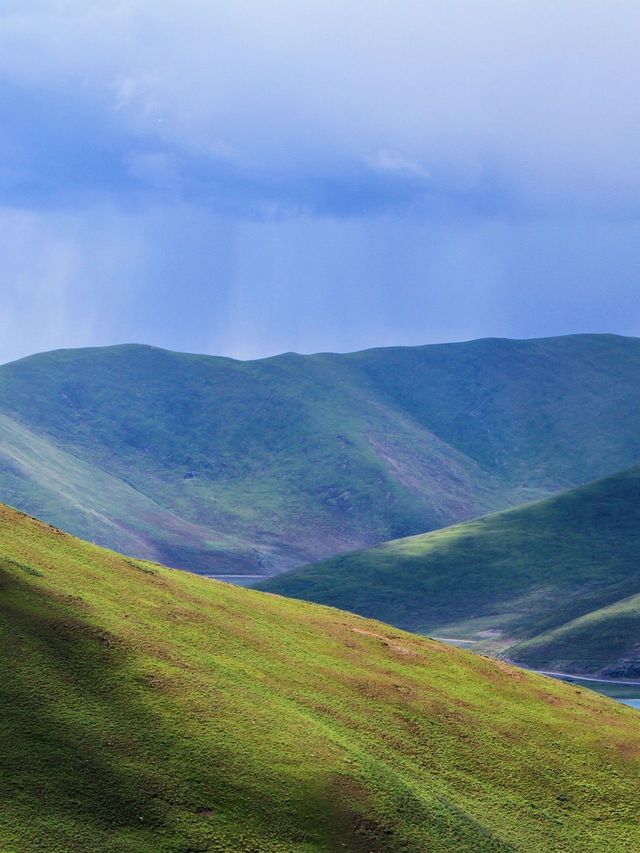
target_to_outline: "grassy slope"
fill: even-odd
[[[534,638],[517,644],[509,649],[509,657],[534,668],[551,668],[563,672],[601,672],[605,675],[631,679],[640,679],[640,595],[634,595],[606,607],[600,608]]]
[[[137,346],[54,352],[0,367],[0,416],[12,437],[0,455],[0,493],[8,501],[87,538],[175,565],[225,571],[243,569],[267,573],[347,550],[438,527],[550,493],[632,464],[640,457],[640,340],[611,336],[576,336],[535,341],[484,340],[463,344],[372,350],[346,355],[284,356],[252,362],[179,354]],[[63,482],[49,478],[50,470],[64,471]],[[98,479],[109,488],[94,488]]]
[[[478,851],[637,850],[639,845],[640,715],[602,697],[337,611],[260,594],[124,558],[55,531],[34,520],[0,506],[0,847],[4,852],[135,851],[271,851]]]
[[[560,668],[571,665],[572,671],[595,672],[638,655],[640,620],[631,602],[613,607],[564,628],[559,627],[640,591],[640,468],[635,468],[546,500],[431,533],[387,543],[372,550],[347,555],[281,575],[261,585],[267,590],[337,606],[410,629],[446,636],[483,638],[483,632],[501,632],[499,638],[492,634],[490,643],[499,648],[544,634],[545,638],[509,649],[508,655],[541,668]]]
[[[91,541],[108,541],[112,547],[125,552],[134,552],[146,558],[157,557],[153,540],[163,541],[164,549],[188,550],[188,541],[206,540],[209,532],[206,528],[189,522],[164,508],[120,478],[63,451],[53,443],[6,416],[0,414],[0,469],[4,496],[9,495],[16,506],[28,506],[32,514],[41,518],[51,518],[69,528],[82,529],[85,538]],[[228,549],[232,551],[238,544],[230,541]]]

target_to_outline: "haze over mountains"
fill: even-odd
[[[323,853],[374,851],[381,853],[505,853],[509,851],[631,851],[639,849],[640,718],[636,712],[603,697],[341,612],[234,587],[101,550],[0,505],[0,846],[4,852],[173,853],[180,851]]]
[[[202,572],[242,572],[270,574],[343,552],[438,528],[566,489],[632,465],[640,459],[640,340],[608,335],[583,335],[524,341],[488,339],[468,343],[370,350],[351,354],[285,355],[253,362],[175,353],[141,346],[55,351],[0,367],[0,493],[7,502],[85,538],[127,553]]]
[[[502,651],[509,659],[537,669],[632,677],[640,677],[640,467],[636,466],[626,471],[542,501],[426,534],[390,542],[376,548],[338,557],[279,576],[260,585],[265,590],[332,605],[423,633],[476,641],[478,651]]]

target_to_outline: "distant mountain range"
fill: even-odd
[[[637,712],[598,695],[345,613],[242,589],[104,551],[0,505],[0,848],[7,853],[96,853],[194,851],[289,853],[451,853],[507,853],[511,851],[630,851],[640,849],[639,790],[640,718]]]
[[[87,539],[135,555],[202,572],[270,574],[350,550],[441,527],[558,492],[640,461],[640,340],[607,335],[584,335],[524,341],[490,339],[467,343],[370,350],[353,354],[285,355],[253,362],[175,353],[138,345],[51,352],[0,367],[0,495],[6,502]]]
[[[390,542],[373,549],[342,556],[278,576],[262,584],[261,589],[332,605],[433,636],[475,641],[475,650],[501,653],[513,661],[538,669],[640,678],[640,467],[636,467],[552,498],[434,532]]]

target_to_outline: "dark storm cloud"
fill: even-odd
[[[453,0],[447,3],[406,0],[240,0],[212,3],[199,0],[159,4],[141,0],[33,0],[0,3],[0,210],[5,238],[0,253],[4,274],[4,358],[52,346],[134,339],[183,348],[256,355],[283,349],[346,349],[379,343],[414,343],[487,334],[532,335],[591,329],[637,332],[640,189],[640,113],[638,109],[640,8],[635,2]]]

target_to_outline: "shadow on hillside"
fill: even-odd
[[[157,724],[146,707],[136,701],[133,679],[127,671],[127,651],[117,641],[82,618],[80,602],[58,600],[0,566],[0,718],[3,735],[0,746],[2,812],[11,814],[17,825],[26,818],[33,828],[50,826],[63,834],[81,826],[85,838],[109,834],[125,827],[159,827],[164,821],[156,780],[144,768],[158,764],[160,755],[151,743]],[[38,814],[27,814],[36,802],[39,806]],[[140,733],[150,735],[141,743]]]
[[[28,578],[30,569],[0,560],[0,839],[18,842],[16,849],[34,850],[139,851],[179,850],[188,853],[221,848],[212,817],[223,813],[239,839],[265,838],[265,844],[315,843],[318,850],[344,850],[342,839],[330,842],[336,823],[334,792],[322,789],[323,773],[296,788],[291,780],[270,766],[269,754],[262,755],[265,777],[260,777],[215,734],[216,722],[215,706],[191,728],[190,714],[171,702],[167,718],[160,710],[164,696],[154,711],[154,685],[134,671],[132,653],[122,641],[91,623],[83,601],[49,593]],[[358,832],[348,849],[360,850],[361,824],[351,821]]]

